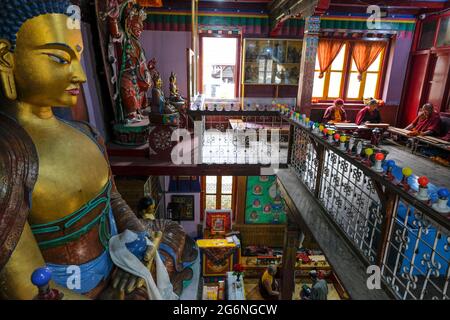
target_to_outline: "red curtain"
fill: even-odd
[[[362,78],[362,75],[376,59],[385,46],[385,42],[379,41],[358,41],[353,44],[352,56],[356,66],[359,73],[358,78],[360,82]]]
[[[319,78],[323,78],[325,72],[330,66],[340,51],[345,42],[342,41],[330,40],[320,39],[318,45],[318,59],[320,67],[320,73]]]
[[[162,0],[137,0],[137,2],[140,6],[145,7],[162,7],[163,5]]]

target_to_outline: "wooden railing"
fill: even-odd
[[[373,170],[370,164],[356,158],[347,151],[339,148],[337,144],[328,142],[321,133],[315,133],[308,127],[290,120],[292,124],[291,131],[289,166],[316,199],[331,220],[367,265],[374,265],[379,267],[382,280],[387,288],[399,299],[450,299],[450,267],[450,220],[444,215],[433,209],[429,203],[419,200],[414,194],[395,182],[386,178],[386,171],[379,173]]]

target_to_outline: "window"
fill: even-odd
[[[237,70],[237,58],[238,38],[202,37],[202,80],[203,92],[207,98],[211,98],[228,99],[235,98],[236,94]]]
[[[358,72],[355,64],[351,56],[351,47],[348,43],[343,46],[330,67],[324,74],[323,78],[319,78],[320,70],[318,58],[316,56],[316,63],[314,76],[313,93],[313,98],[321,100],[332,100],[339,97],[344,97],[345,100],[362,100],[369,97],[379,98],[379,89],[385,49],[379,54],[377,58],[363,75],[361,81],[358,80]]]
[[[233,209],[233,194],[234,180],[232,176],[207,176],[203,178],[204,204],[204,209]]]
[[[440,47],[446,46],[450,46],[450,15],[445,17],[441,18],[440,23],[438,36],[437,41],[437,46]]]
[[[432,47],[434,43],[435,34],[437,27],[437,19],[432,19],[434,20],[428,21],[423,23],[418,48],[419,50],[428,49]]]
[[[319,79],[320,71],[319,61],[316,56],[316,61],[314,78],[313,97],[317,97],[323,99],[329,99],[338,98],[342,89],[344,70],[346,51],[346,45],[344,45],[334,60],[328,71],[324,75],[321,79],[320,77]]]
[[[378,88],[381,70],[382,66],[381,64],[383,53],[382,52],[363,75],[361,81],[358,80],[358,72],[355,63],[352,58],[352,66],[350,72],[349,79],[349,83],[347,91],[346,98],[349,99],[363,100],[363,98],[373,97],[378,98],[377,95]]]

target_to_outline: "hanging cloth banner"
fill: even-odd
[[[386,43],[381,41],[371,41],[373,42],[365,41],[356,41],[353,47],[352,53],[352,57],[359,73],[358,76],[358,80],[361,81],[362,75],[370,66],[377,58],[380,53],[385,47]]]

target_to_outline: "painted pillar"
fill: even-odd
[[[298,226],[291,221],[288,220],[288,223],[286,228],[284,244],[282,261],[281,278],[281,293],[280,300],[292,300],[295,289],[295,269],[297,249],[299,247],[300,243],[304,237],[301,231]]]
[[[311,104],[314,76],[315,62],[319,38],[320,24],[320,16],[310,16],[305,19],[305,28],[303,42],[302,53],[300,65],[300,73],[298,90],[297,101],[297,110],[301,110]]]

